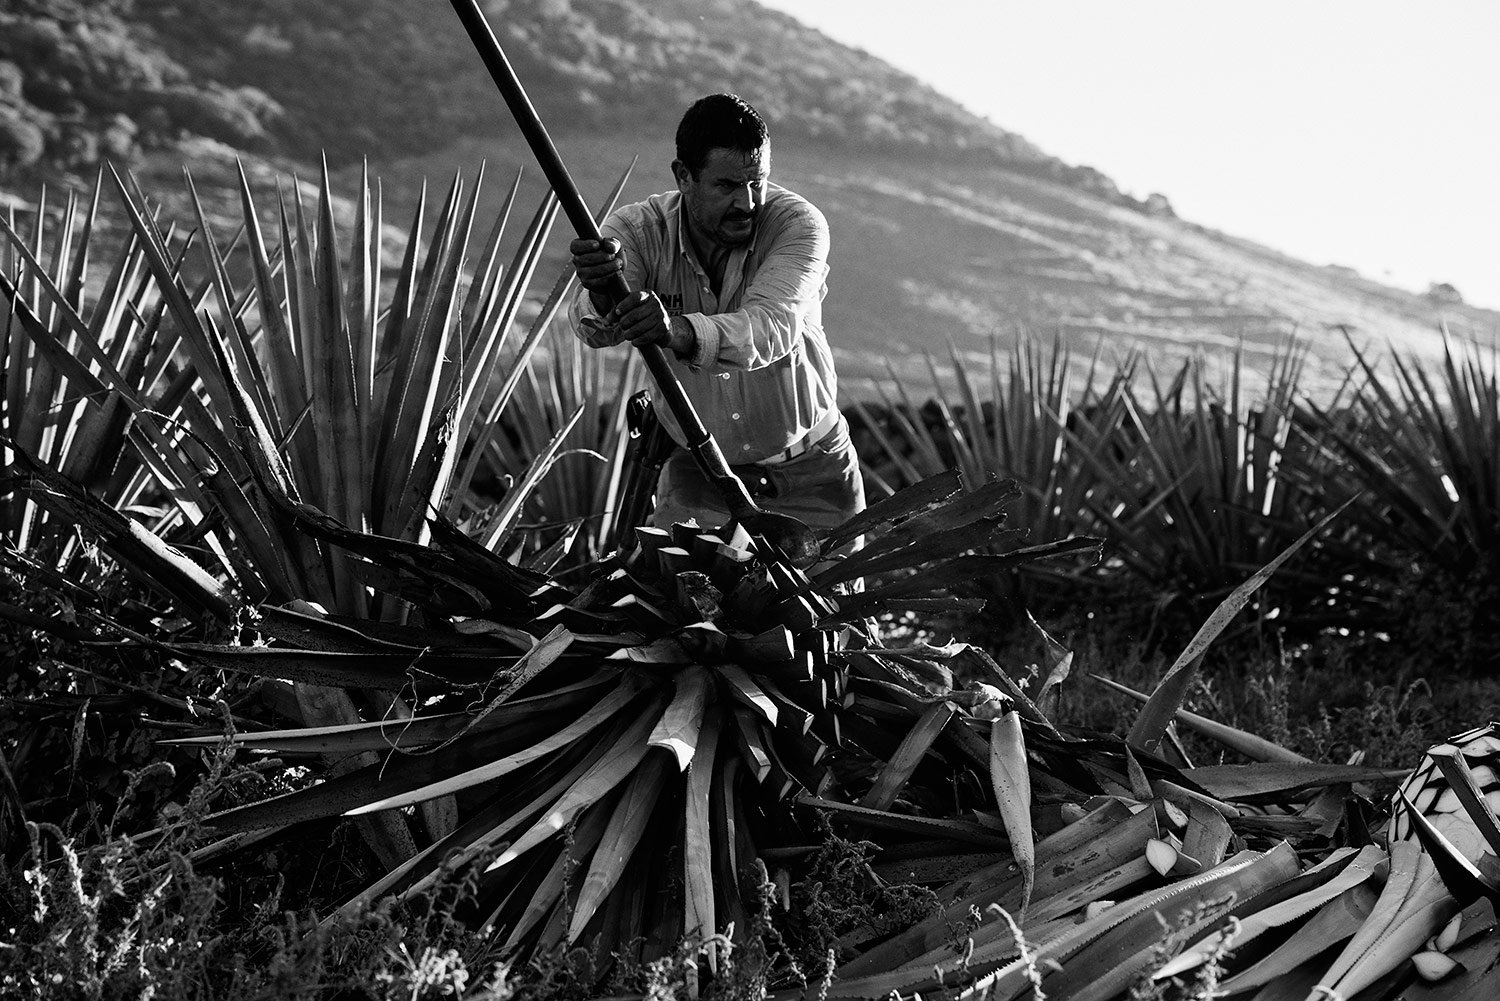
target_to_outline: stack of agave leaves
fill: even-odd
[[[4,226],[24,275],[6,283],[7,568],[27,580],[86,598],[98,560],[79,558],[76,527],[172,608],[239,628],[235,643],[191,643],[114,621],[104,601],[79,602],[98,638],[213,668],[262,676],[268,711],[227,738],[242,747],[316,763],[317,781],[294,793],[210,816],[203,861],[328,818],[353,814],[388,872],[345,907],[393,896],[412,898],[461,865],[483,868],[473,917],[519,956],[571,942],[641,960],[672,954],[681,940],[745,932],[762,901],[760,868],[792,869],[818,841],[820,820],[875,846],[868,880],[931,886],[939,909],[910,927],[850,931],[826,996],[1114,997],[1153,983],[1256,997],[1492,997],[1496,990],[1492,863],[1500,838],[1485,800],[1496,739],[1488,729],[1436,750],[1403,787],[1388,838],[1370,834],[1359,790],[1393,774],[1353,765],[1322,765],[1179,710],[1207,646],[1302,539],[1226,599],[1144,705],[1125,739],[1058,728],[1036,703],[1067,671],[1065,656],[1033,692],[978,649],[887,627],[904,614],[978,606],[966,586],[1030,562],[1096,550],[1090,539],[1022,547],[1003,515],[1017,487],[940,473],[883,500],[821,540],[828,560],[803,573],[734,528],[624,532],[607,556],[554,575],[556,552],[517,557],[518,489],[500,518],[459,528],[469,474],[459,446],[492,426],[482,394],[524,285],[500,279],[493,235],[481,253],[486,276],[460,295],[472,203],[451,194],[426,263],[407,253],[391,305],[379,306],[378,215],[365,188],[349,265],[336,252],[326,177],[314,224],[282,206],[283,255],[266,252],[243,184],[252,287],[237,285],[200,211],[208,280],[190,286],[179,247],[122,182],[134,240],[95,300],[84,294],[82,260],[60,235],[52,266]],[[1202,728],[1254,763],[1192,767],[1172,738],[1176,723]],[[133,513],[154,483],[167,485],[173,505],[154,521]],[[551,209],[543,205],[512,275],[528,274]],[[88,627],[31,617],[27,624],[88,640]],[[447,350],[454,316],[463,350]],[[214,745],[223,734],[177,738]]]

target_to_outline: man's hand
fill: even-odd
[[[636,345],[659,344],[684,356],[693,350],[695,339],[691,325],[684,319],[671,317],[655,293],[646,291],[634,292],[605,313],[615,276],[624,272],[625,258],[619,239],[607,238],[602,240],[576,239],[569,244],[573,265],[581,283],[590,293],[595,305],[604,314],[597,320],[585,318],[581,338],[591,347],[602,348],[628,341]]]
[[[616,343],[629,340],[633,345],[657,344],[683,354],[692,348],[692,327],[683,319],[670,317],[657,294],[647,291],[638,291],[630,294],[602,318],[603,325],[616,331]]]
[[[602,240],[576,239],[570,243],[572,262],[580,282],[592,294],[596,306],[602,311],[609,301],[609,289],[617,275],[624,274],[625,258],[620,241],[611,237]]]
[[[691,324],[683,318],[670,316],[654,292],[642,291],[633,293],[600,318],[584,317],[581,337],[590,347],[599,348],[608,347],[627,341],[635,345],[658,344],[683,356],[689,355],[695,346],[696,338]]]

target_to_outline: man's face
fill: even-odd
[[[724,148],[710,150],[703,168],[696,179],[681,161],[675,161],[673,167],[691,232],[704,250],[714,246],[731,248],[745,245],[751,238],[754,221],[766,197],[770,168],[770,148],[768,142],[752,153]]]

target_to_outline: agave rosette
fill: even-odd
[[[357,724],[235,734],[235,744],[268,752],[377,753],[380,759],[295,793],[210,816],[208,828],[224,839],[343,814],[390,813],[451,797],[457,822],[362,896],[418,894],[446,866],[484,856],[479,918],[511,946],[530,949],[586,940],[609,952],[638,947],[654,959],[683,937],[747,928],[756,897],[751,864],[766,849],[806,845],[812,837],[806,805],[854,812],[857,825],[1002,849],[1006,835],[981,823],[893,810],[897,800],[924,807],[949,776],[927,753],[939,740],[982,776],[989,753],[964,724],[950,684],[936,682],[966,650],[919,643],[890,649],[877,642],[864,616],[943,600],[952,584],[980,573],[1092,547],[1092,540],[1074,540],[999,557],[969,555],[1000,529],[1007,487],[961,494],[951,473],[883,501],[823,540],[829,554],[858,534],[871,541],[852,556],[834,557],[811,577],[759,553],[745,532],[638,529],[633,544],[591,567],[588,582],[575,590],[550,579],[522,580],[512,567],[508,595],[497,588],[495,558],[450,529],[437,530],[430,546],[390,553],[381,541],[310,522],[307,529],[354,548],[376,569],[365,580],[396,582],[421,572],[448,582],[461,601],[435,589],[402,588],[424,625],[371,624],[265,606],[259,620],[267,645],[175,645],[173,654],[194,663],[314,684],[398,691],[414,714]],[[840,587],[855,578],[869,578],[863,591]]]

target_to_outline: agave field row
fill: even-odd
[[[558,955],[586,954],[586,974],[514,988],[522,997],[668,989],[686,995],[1035,997],[1198,996],[1491,996],[1499,957],[1493,910],[1500,832],[1486,799],[1500,741],[1484,727],[1437,749],[1392,799],[1384,795],[1405,771],[1320,761],[1182,709],[1209,646],[1247,613],[1294,628],[1400,634],[1415,596],[1492,580],[1497,396],[1493,371],[1455,346],[1438,378],[1405,363],[1387,376],[1365,355],[1339,399],[1316,406],[1298,395],[1295,350],[1277,367],[1264,400],[1205,385],[1191,365],[1164,382],[1138,359],[1075,395],[1066,355],[1025,346],[920,408],[898,380],[889,399],[854,404],[874,503],[820,540],[816,565],[796,566],[738,525],[644,528],[630,512],[633,367],[607,368],[552,326],[571,276],[528,296],[556,210],[549,196],[513,234],[511,199],[491,226],[478,227],[476,189],[457,180],[429,222],[425,200],[392,254],[375,185],[341,203],[328,184],[280,192],[269,210],[242,178],[238,228],[220,233],[194,190],[192,227],[173,226],[129,178],[108,177],[95,193],[0,222],[0,296],[5,297],[1,617],[10,662],[0,734],[0,846],[12,878],[0,975],[29,996],[273,997],[333,989],[265,942],[210,961],[220,937],[150,938],[173,885],[194,885],[260,929],[285,894],[310,911],[309,940],[381,915],[407,965],[364,995],[509,997],[495,978],[470,985],[399,930],[451,920],[493,970],[556,971]],[[995,656],[994,597],[1036,609],[1165,609],[1193,625],[1191,640],[1164,615],[1150,627],[1183,650],[1118,734],[1059,725],[1048,711],[1072,658],[1055,642],[1034,675]],[[353,846],[339,876],[318,860],[341,837]],[[1216,750],[1194,761],[1178,732],[1191,726]],[[937,623],[972,631],[940,642]]]
[[[931,379],[893,378],[884,399],[851,405],[862,427],[861,450],[877,493],[951,466],[975,484],[995,475],[1017,479],[1024,493],[1013,508],[1015,521],[1041,539],[1083,534],[1105,539],[1105,559],[1087,571],[1050,572],[1027,582],[1033,605],[1120,609],[1142,634],[1195,623],[1229,590],[1332,511],[1342,513],[1267,586],[1257,600],[1258,615],[1301,638],[1331,629],[1378,636],[1425,667],[1488,671],[1495,655],[1500,562],[1500,392],[1493,353],[1450,339],[1438,367],[1360,348],[1350,336],[1351,371],[1338,393],[1314,397],[1299,384],[1304,350],[1292,342],[1268,373],[1248,372],[1239,354],[1221,381],[1209,383],[1199,362],[1161,373],[1134,353],[1105,371],[1098,358],[1079,361],[1058,345],[994,349],[987,372],[953,353],[951,368],[930,359]],[[1252,397],[1251,379],[1265,388]]]

